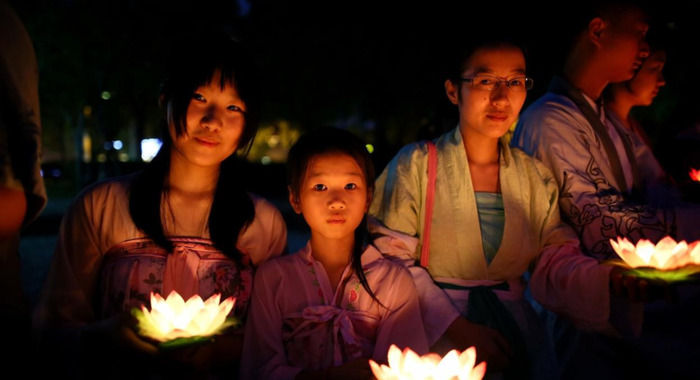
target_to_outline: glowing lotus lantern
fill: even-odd
[[[635,246],[626,238],[618,238],[617,242],[610,238],[610,243],[619,256],[628,267],[632,268],[635,275],[642,277],[672,281],[688,280],[690,275],[700,272],[700,240],[689,244],[684,241],[677,242],[672,238],[668,236],[662,239],[655,245],[651,241],[644,239],[639,240]]]
[[[150,296],[151,302],[151,311],[142,305],[141,310],[133,308],[132,313],[138,320],[137,329],[141,335],[160,342],[160,348],[173,348],[209,340],[212,336],[220,333],[229,326],[239,324],[236,318],[226,318],[236,302],[232,296],[220,303],[220,294],[214,294],[204,302],[199,295],[195,295],[185,301],[176,291],[172,291],[165,300],[158,294],[152,292]]]
[[[695,169],[691,168],[689,174],[692,180],[700,182],[700,169]]]
[[[388,365],[380,365],[370,359],[369,363],[374,375],[379,380],[410,380],[414,379],[435,380],[450,380],[454,379],[465,380],[482,380],[486,370],[486,362],[481,363],[475,367],[476,355],[476,349],[471,347],[461,353],[456,350],[449,351],[442,359],[438,354],[432,353],[423,356],[419,356],[409,348],[405,348],[402,352],[396,345],[391,345],[388,352]]]

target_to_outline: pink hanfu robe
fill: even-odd
[[[54,351],[62,363],[76,362],[79,356],[81,330],[86,326],[143,304],[149,306],[150,292],[160,293],[165,297],[174,289],[186,299],[197,293],[204,299],[218,292],[223,298],[230,296],[237,297],[232,315],[244,318],[251,292],[253,267],[272,257],[282,255],[286,246],[286,225],[278,209],[263,198],[251,194],[255,210],[255,219],[238,235],[237,248],[244,254],[241,262],[237,263],[212,245],[206,223],[198,231],[182,229],[169,218],[164,218],[164,232],[175,244],[174,252],[167,254],[136,228],[129,213],[129,188],[134,174],[100,182],[86,188],[70,206],[63,218],[50,268],[34,316],[34,324],[40,344],[50,344],[57,347]],[[167,217],[168,207],[164,201],[161,207]]]
[[[169,254],[149,239],[134,239],[117,245],[107,252],[101,270],[100,283],[101,311],[103,318],[143,305],[150,306],[150,292],[161,294],[165,299],[172,291],[176,291],[186,300],[197,294],[204,300],[218,293],[222,300],[232,296],[237,300],[231,314],[243,320],[248,305],[252,286],[253,270],[248,256],[244,256],[241,263],[236,263],[212,245],[208,239],[184,238],[176,238],[174,252]]]
[[[241,365],[241,376],[245,379],[293,379],[301,370],[320,370],[340,365],[358,358],[365,358],[385,363],[389,347],[394,344],[401,348],[409,347],[418,354],[427,354],[428,347],[422,324],[417,293],[411,275],[403,266],[387,261],[377,249],[370,245],[362,255],[362,265],[370,287],[383,306],[379,305],[365,290],[348,264],[336,289],[332,288],[322,264],[313,258],[310,243],[296,254],[273,259],[261,266],[255,276],[252,300],[245,332],[244,349]]]

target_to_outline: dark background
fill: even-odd
[[[574,17],[576,5],[563,2],[554,7],[534,2],[488,2],[476,5],[471,2],[424,1],[419,3],[375,1],[202,0],[186,2],[160,1],[10,0],[24,21],[35,45],[40,66],[40,90],[45,149],[51,159],[70,157],[75,124],[93,130],[105,140],[111,140],[126,128],[134,129],[135,138],[158,136],[157,88],[162,76],[163,55],[179,32],[193,29],[206,39],[208,28],[221,26],[253,48],[262,69],[265,100],[263,123],[284,119],[300,130],[330,124],[352,130],[376,146],[375,159],[379,170],[401,145],[420,138],[433,136],[456,125],[456,110],[447,102],[437,64],[444,55],[458,43],[474,35],[509,32],[523,40],[528,48],[528,72],[535,80],[535,88],[529,93],[526,106],[544,92],[552,74],[559,68],[566,44],[563,31]],[[670,49],[666,73],[669,81],[652,106],[633,111],[648,130],[660,159],[673,173],[673,149],[668,149],[681,131],[698,123],[697,106],[700,96],[694,77],[700,65],[697,43],[700,27],[692,18],[700,1],[639,2],[653,15],[652,31],[663,32]],[[98,178],[95,170],[86,167],[73,191]],[[99,95],[107,89],[113,96],[107,103]],[[87,104],[93,112],[87,119],[80,114]],[[207,54],[192,46],[191,54]]]

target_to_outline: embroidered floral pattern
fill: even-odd
[[[675,224],[658,218],[656,209],[645,204],[631,204],[620,191],[609,183],[600,169],[593,156],[590,145],[587,141],[582,141],[590,156],[584,173],[572,174],[564,170],[560,190],[560,205],[564,218],[575,230],[580,239],[587,243],[589,254],[598,259],[603,260],[613,258],[616,254],[609,243],[609,239],[614,239],[619,236],[624,236],[636,241],[640,239],[652,239],[675,231]],[[582,197],[583,192],[581,182],[596,195],[592,198]],[[575,181],[579,189],[575,192],[571,191]],[[585,241],[590,236],[595,236],[595,241]],[[585,202],[591,198],[592,202]]]
[[[316,270],[315,270],[313,262],[306,262],[307,268],[308,266],[308,271],[311,275],[311,283],[317,290],[317,294],[322,305],[326,304],[325,298],[324,296],[318,280]]]
[[[148,304],[151,291],[162,295],[163,283],[166,269],[167,253],[148,239],[137,239],[120,244],[106,253],[102,269],[101,292],[104,296],[102,304],[104,316],[109,316],[121,311]],[[238,316],[245,316],[252,288],[253,270],[251,266],[237,263],[231,260],[224,254],[213,247],[210,241],[201,239],[183,239],[175,241],[176,247],[174,254],[193,255],[198,270],[195,276],[200,296],[205,299],[216,293],[222,294],[222,299],[232,296],[237,299],[232,314]],[[178,291],[177,276],[173,286]]]
[[[347,298],[348,302],[346,305],[346,309],[352,311],[356,310],[356,306],[359,298],[359,294],[361,286],[360,282],[357,281],[352,284],[350,284],[350,288],[348,292]]]

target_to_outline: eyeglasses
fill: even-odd
[[[526,77],[519,77],[508,79],[502,79],[495,76],[484,74],[477,74],[470,78],[459,78],[464,82],[470,83],[472,88],[479,89],[477,90],[492,91],[503,83],[509,89],[515,92],[523,92],[532,89],[534,83],[533,79]]]

